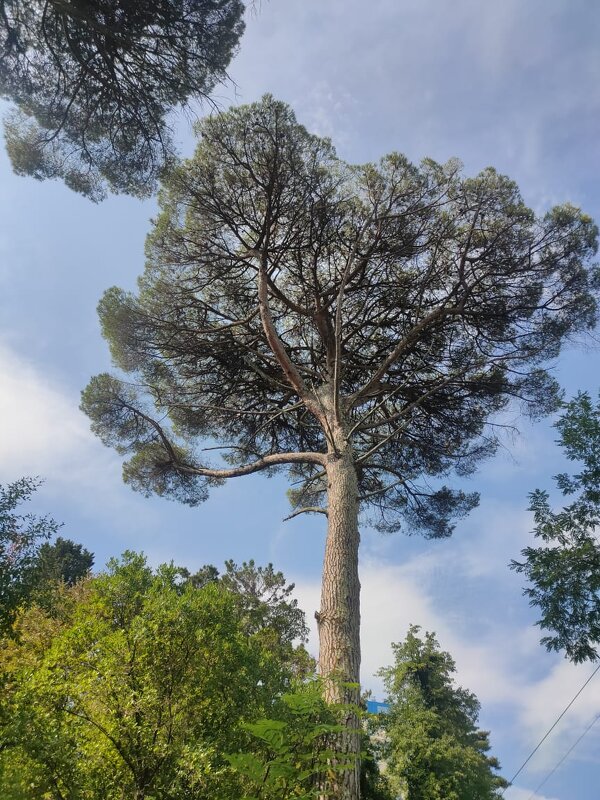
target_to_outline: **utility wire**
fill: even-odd
[[[515,779],[521,772],[551,733],[592,679],[596,675],[600,669],[600,663],[591,675],[587,679],[565,708],[563,710],[522,764],[510,780],[508,785],[511,785]],[[507,786],[502,792],[501,796],[504,796]]]
[[[585,736],[593,726],[600,718],[600,714],[598,714],[591,722],[584,731],[553,768],[536,788],[529,797],[528,800],[533,800],[538,792],[564,762]]]

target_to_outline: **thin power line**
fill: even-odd
[[[592,679],[598,672],[600,669],[600,665],[599,663],[594,671],[587,679],[565,708],[563,710],[545,734],[509,781],[509,785],[513,783],[516,777],[519,775],[530,760],[567,712]],[[503,796],[508,786],[502,792],[502,796]]]
[[[568,757],[581,741],[597,721],[600,717],[599,713],[591,722],[584,731],[553,768],[531,794],[528,800],[532,800],[539,791]]]

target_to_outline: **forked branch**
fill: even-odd
[[[157,421],[122,400],[122,405],[149,424],[157,432],[162,444],[169,456],[172,467],[183,474],[220,479],[227,479],[255,473],[275,466],[287,464],[305,464],[309,463],[326,466],[326,454],[315,452],[287,452],[267,454],[250,463],[229,469],[225,469],[196,466],[182,462],[165,431]]]

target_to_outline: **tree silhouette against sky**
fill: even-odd
[[[175,155],[169,114],[175,109],[187,106],[192,99],[207,99],[214,87],[226,78],[226,71],[244,29],[242,0],[93,0],[0,0],[0,95],[17,106],[4,122],[7,147],[15,172],[41,178],[62,178],[72,188],[98,201],[108,190],[147,196],[154,192],[157,177],[173,162]]]

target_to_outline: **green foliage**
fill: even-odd
[[[101,437],[106,444],[114,447],[121,454],[128,454],[131,458],[123,465],[123,481],[146,496],[154,493],[160,496],[167,496],[194,507],[208,498],[209,481],[199,482],[196,477],[182,470],[173,470],[173,463],[191,463],[192,459],[188,448],[169,443],[167,448],[151,418],[146,414],[135,389],[130,386],[126,387],[109,374],[101,374],[93,378],[82,394],[81,408],[92,420],[91,430]]]
[[[241,782],[223,754],[248,751],[250,737],[244,725],[270,713],[274,699],[291,687],[292,671],[262,639],[246,630],[237,597],[215,581],[197,589],[171,564],[151,570],[142,555],[126,552],[122,559],[110,561],[107,572],[58,591],[51,614],[36,606],[22,612],[16,624],[17,638],[7,643],[0,657],[0,669],[6,696],[0,719],[1,795],[9,800],[36,800],[40,797],[83,797],[93,800],[119,800],[123,797],[199,800],[209,797],[240,800]]]
[[[48,541],[61,526],[47,516],[37,517],[31,514],[21,514],[15,513],[21,504],[29,501],[40,484],[39,479],[23,478],[5,487],[0,486],[0,635],[8,633],[19,607],[33,603],[42,605],[48,609],[52,608],[59,584],[64,583],[71,586],[87,575],[93,565],[93,555],[80,545],[59,536],[52,544]]]
[[[44,542],[39,549],[35,561],[35,579],[38,584],[63,582],[68,586],[73,586],[89,574],[94,562],[93,554],[81,545],[59,536],[53,543]]]
[[[555,477],[557,488],[572,501],[556,512],[552,509],[548,492],[538,489],[531,493],[529,510],[534,514],[534,534],[544,543],[538,547],[527,547],[522,552],[523,562],[512,561],[511,567],[526,576],[529,584],[523,591],[542,614],[537,624],[550,633],[540,640],[550,650],[564,650],[567,657],[575,663],[597,659],[600,639],[600,546],[596,533],[600,520],[600,400],[595,405],[588,393],[579,393],[573,400],[563,405],[563,413],[555,425],[559,433],[559,441],[568,459],[582,464],[575,475],[561,474]]]
[[[60,177],[75,190],[99,200],[107,190],[145,195],[152,193],[157,177],[174,157],[168,114],[191,99],[206,97],[218,82],[226,78],[226,69],[244,29],[242,0],[69,0],[11,0],[0,5],[0,95],[16,104],[17,111],[6,119],[7,148],[16,172],[41,179]]]
[[[334,747],[335,736],[343,732],[344,728],[339,722],[339,710],[323,701],[322,687],[317,681],[305,685],[295,693],[283,695],[277,705],[278,716],[246,725],[247,729],[260,744],[257,752],[232,754],[227,757],[234,769],[244,777],[245,792],[240,800],[313,800],[323,797],[334,797],[335,793],[324,786],[334,786],[336,779],[347,769],[352,769],[353,762],[349,756],[345,760]]]
[[[205,565],[192,575],[185,569],[181,570],[183,577],[194,586],[201,587],[209,583],[218,582],[236,598],[240,621],[246,634],[260,638],[263,646],[278,654],[278,659],[289,664],[297,677],[311,673],[314,667],[313,660],[300,643],[306,642],[308,634],[305,615],[292,595],[295,585],[287,583],[282,571],[275,571],[272,564],[257,567],[253,559],[238,566],[232,559],[225,562],[225,570],[222,575],[213,565]]]
[[[35,569],[40,543],[49,538],[57,531],[59,525],[47,516],[37,517],[31,514],[18,514],[17,510],[21,504],[28,502],[40,483],[38,479],[22,478],[6,486],[0,486],[0,634],[9,627],[19,606],[29,596],[35,583]]]
[[[360,788],[360,800],[398,800],[391,787],[385,769],[381,766],[383,762],[382,744],[380,740],[381,733],[380,726],[369,719],[366,726],[371,735],[365,735],[364,747],[361,759]]]
[[[221,578],[222,585],[240,598],[245,626],[249,633],[268,628],[276,632],[281,640],[289,644],[296,640],[306,641],[308,634],[304,613],[298,606],[297,601],[292,596],[295,585],[286,583],[284,575],[281,571],[275,571],[271,563],[264,567],[256,566],[253,559],[239,566],[231,559],[225,562],[225,571]]]
[[[440,649],[434,635],[428,632],[423,640],[419,635],[419,626],[412,626],[404,642],[393,645],[395,662],[392,667],[381,670],[391,706],[390,713],[381,715],[379,721],[387,736],[384,751],[387,763],[386,775],[396,793],[405,793],[410,800],[491,800],[500,796],[500,790],[508,784],[494,772],[499,768],[497,760],[487,755],[490,746],[487,733],[477,728],[479,704],[474,694],[453,684],[455,665],[450,655]]]

